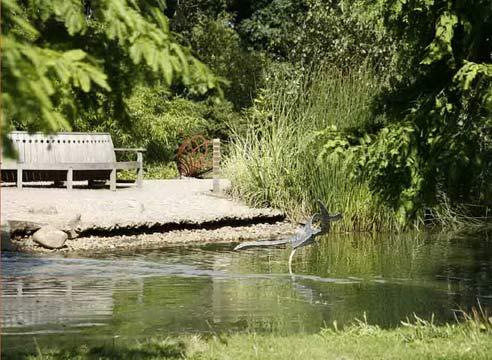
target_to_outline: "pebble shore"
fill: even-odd
[[[2,214],[2,224],[8,223],[12,233],[11,250],[26,252],[95,252],[153,248],[168,246],[216,243],[238,243],[243,241],[275,239],[292,235],[295,229],[292,224],[285,221],[283,213],[274,209],[249,207],[226,196],[226,191],[217,194],[212,192],[212,181],[200,179],[177,179],[173,180],[153,180],[145,181],[142,189],[122,184],[115,192],[104,189],[90,189],[82,183],[70,191],[63,188],[55,188],[41,184],[20,189],[14,187],[2,186],[1,206]],[[62,248],[54,250],[45,249],[33,240],[32,235],[39,227],[47,225],[66,232],[76,231],[80,236],[75,238],[69,237]],[[229,184],[227,180],[221,180],[222,190],[226,190]]]
[[[214,243],[230,243],[232,250],[234,244],[244,241],[265,240],[269,240],[282,238],[290,236],[294,233],[295,227],[292,223],[286,222],[280,222],[273,224],[258,224],[247,226],[243,226],[233,227],[227,226],[212,230],[177,230],[163,233],[159,233],[102,237],[96,236],[84,237],[68,240],[63,248],[55,250],[51,250],[41,247],[32,240],[32,236],[19,239],[13,239],[12,243],[14,251],[30,253],[82,253],[114,252],[131,250],[152,249],[173,246],[185,246],[200,245]]]

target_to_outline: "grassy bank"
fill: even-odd
[[[312,211],[316,199],[321,199],[327,203],[330,211],[343,211],[344,220],[336,225],[347,231],[371,231],[392,230],[398,227],[393,210],[383,205],[369,190],[367,184],[351,177],[351,163],[358,159],[322,158],[323,142],[317,140],[317,132],[332,127],[339,129],[352,128],[363,128],[372,122],[370,107],[374,95],[378,93],[381,83],[368,67],[363,66],[359,69],[346,74],[332,68],[322,68],[311,71],[304,75],[292,75],[290,70],[278,70],[268,79],[266,88],[249,115],[248,126],[234,135],[226,165],[226,176],[232,181],[234,194],[255,206],[273,206],[286,210],[290,218],[297,219]]]
[[[40,349],[37,354],[26,358],[39,360],[44,359],[215,359],[490,359],[492,352],[492,318],[481,321],[471,321],[460,324],[437,326],[417,318],[412,324],[404,324],[397,329],[385,330],[360,321],[342,330],[333,329],[323,330],[318,334],[301,334],[286,336],[253,333],[245,334],[217,335],[206,338],[198,336],[187,336],[176,338],[155,338],[142,342],[132,344],[90,348],[83,346],[69,351]]]

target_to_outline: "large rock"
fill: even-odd
[[[66,240],[67,240],[68,236],[66,233],[51,226],[47,225],[42,227],[37,231],[33,234],[33,240],[40,245],[46,248],[51,249],[58,249],[64,246]]]

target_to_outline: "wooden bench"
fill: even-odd
[[[18,188],[22,188],[23,182],[56,181],[66,181],[66,189],[72,189],[74,181],[88,180],[90,182],[96,180],[110,180],[110,190],[116,190],[116,170],[137,169],[137,187],[141,187],[143,178],[143,153],[145,149],[114,148],[110,133],[86,133],[66,132],[52,134],[32,133],[21,131],[13,131],[8,135],[18,156],[17,160],[2,159],[1,170],[1,178],[3,182],[16,182]],[[137,156],[136,161],[116,162],[116,152],[135,152]]]

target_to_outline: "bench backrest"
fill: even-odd
[[[106,133],[74,133],[64,132],[51,134],[35,133],[30,134],[23,131],[13,131],[8,136],[12,141],[14,147],[18,154],[18,161],[25,163],[41,163],[46,164],[69,163],[111,163],[116,161],[113,143],[110,134]]]

